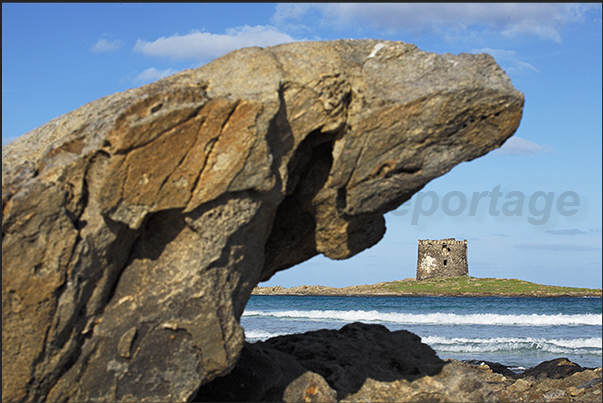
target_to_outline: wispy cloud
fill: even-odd
[[[502,147],[494,151],[496,153],[500,155],[533,155],[549,153],[553,150],[551,146],[545,144],[541,144],[515,136],[513,136],[506,141]]]
[[[223,55],[233,50],[245,47],[256,46],[265,47],[295,41],[292,37],[280,31],[276,27],[259,25],[253,27],[245,25],[227,30],[225,34],[217,34],[206,32],[194,31],[185,35],[176,34],[169,37],[162,37],[152,41],[138,40],[135,45],[134,50],[149,56],[166,57],[181,60],[188,60],[207,61]]]
[[[560,230],[549,230],[545,231],[545,233],[555,235],[584,235],[589,233],[578,229],[562,229]]]
[[[585,251],[600,250],[600,247],[594,247],[586,245],[566,244],[552,244],[530,243],[522,243],[513,245],[514,248],[525,250],[544,250],[565,252],[569,251],[574,252],[581,251]]]
[[[136,76],[134,79],[137,83],[150,83],[155,81],[169,76],[174,74],[179,71],[171,68],[163,70],[159,70],[153,67],[145,70]]]
[[[505,37],[526,36],[535,36],[543,39],[561,42],[560,29],[566,24],[582,21],[589,10],[599,7],[596,5],[585,4],[529,3],[407,3],[327,3],[295,4],[278,4],[272,21],[277,24],[284,24],[291,21],[307,22],[318,19],[320,23],[344,27],[360,23],[386,30],[443,32],[449,29],[463,31],[474,29],[494,31]]]
[[[110,40],[103,38],[98,40],[95,44],[91,46],[90,51],[94,53],[105,53],[115,51],[119,49],[123,45],[123,41],[117,40],[110,41]]]
[[[474,53],[487,53],[494,57],[498,64],[509,74],[518,73],[528,71],[539,73],[539,70],[531,64],[519,59],[516,51],[510,50],[485,48],[471,50]]]

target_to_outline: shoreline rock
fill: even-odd
[[[407,331],[390,331],[381,325],[356,323],[343,326],[340,330],[321,330],[275,337],[262,342],[246,343],[239,362],[231,373],[202,387],[192,401],[206,401],[311,402],[406,402],[427,401],[450,402],[535,402],[540,401],[599,402],[601,398],[601,368],[584,368],[564,358],[546,361],[519,374],[498,363],[477,361],[465,362],[451,359],[441,360],[430,347],[421,342],[421,338]]]

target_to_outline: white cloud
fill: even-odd
[[[93,45],[90,49],[91,52],[96,53],[102,53],[111,52],[119,49],[123,43],[122,41],[118,40],[110,41],[106,39],[102,38]]]
[[[171,68],[164,70],[158,70],[153,67],[145,70],[136,76],[133,80],[139,83],[148,83],[153,82],[162,78],[164,78],[174,74],[179,71]]]
[[[515,136],[513,136],[506,141],[503,146],[495,151],[496,153],[504,155],[534,155],[539,154],[548,153],[552,151],[552,147],[545,144],[541,144]]]
[[[295,41],[292,37],[280,31],[276,27],[259,25],[254,27],[246,26],[228,29],[225,34],[215,34],[207,32],[194,31],[186,35],[180,35],[176,34],[169,37],[162,37],[151,42],[143,40],[137,40],[134,50],[147,55],[184,60],[186,59],[203,61],[213,59],[234,50],[245,47],[256,46],[265,47]]]
[[[481,49],[475,49],[471,51],[474,53],[487,53],[494,57],[497,62],[508,74],[512,74],[526,71],[530,71],[539,73],[539,70],[531,64],[519,59],[516,51],[500,49],[483,48]]]
[[[595,4],[518,3],[314,3],[312,4],[279,4],[273,17],[273,23],[280,24],[293,20],[301,21],[305,18],[315,20],[318,12],[321,22],[342,27],[360,23],[387,30],[431,31],[442,33],[445,29],[464,30],[471,28],[487,28],[498,32],[505,37],[524,35],[536,36],[541,38],[561,42],[559,30],[565,24],[582,21],[588,10],[599,6]]]

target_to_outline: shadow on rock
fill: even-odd
[[[251,344],[245,343],[238,363],[229,375],[217,379],[203,386],[193,400],[199,402],[283,401],[285,392],[288,386],[307,372],[294,358],[261,343]],[[324,387],[330,389],[323,378]]]
[[[404,330],[390,332],[385,326],[373,324],[351,323],[338,330],[320,330],[300,334],[280,336],[252,344],[246,343],[239,362],[230,374],[203,386],[194,400],[200,401],[334,401],[359,391],[367,379],[385,382],[400,380],[412,381],[425,376],[432,376],[440,372],[445,362],[439,358],[431,347],[422,343],[419,336]]]

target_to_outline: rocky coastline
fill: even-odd
[[[453,359],[440,360],[433,351],[421,342],[419,337],[405,331],[389,332],[379,329],[379,325],[354,324],[344,326],[339,332],[351,333],[343,330],[349,327],[361,328],[368,334],[374,331],[378,333],[383,351],[373,351],[369,353],[373,360],[362,359],[364,351],[371,342],[371,336],[364,335],[365,344],[349,345],[339,350],[333,347],[324,330],[297,335],[281,336],[249,345],[248,349],[262,349],[277,346],[281,352],[288,352],[297,357],[301,357],[301,364],[308,371],[312,371],[312,382],[303,377],[296,378],[281,389],[290,393],[283,395],[282,401],[381,402],[410,402],[427,401],[450,402],[601,402],[601,368],[586,368],[564,357],[546,361],[522,371],[513,370],[502,363],[477,360],[460,361]],[[392,281],[368,285],[359,285],[340,288],[323,286],[273,287],[256,287],[251,295],[340,296],[447,296],[482,297],[486,296],[525,297],[601,297],[601,289],[570,291],[548,289],[541,285],[530,293],[507,292],[453,292],[449,289],[436,292],[401,292],[392,290]],[[327,364],[309,352],[307,338],[317,340],[315,334],[322,334],[322,340],[316,344],[326,343],[326,347],[312,346],[313,351],[337,351],[338,365]],[[348,366],[355,367],[354,371],[364,374],[362,381],[357,382],[357,388],[344,388],[333,379],[333,373],[351,371]],[[421,357],[413,370],[407,370],[414,364],[396,350],[403,346],[414,352],[414,358]],[[382,341],[401,337],[402,332],[407,337],[415,336],[414,341]],[[418,283],[413,277],[393,283],[413,285]],[[346,356],[346,351],[363,351],[353,357]],[[485,283],[484,279],[468,278],[467,281]],[[389,368],[393,372],[383,376],[383,368]],[[290,400],[292,390],[296,391],[296,399]],[[317,376],[324,376],[325,382],[315,380]],[[398,372],[394,369],[406,368],[406,372]],[[348,376],[339,374],[337,379]],[[344,343],[350,343],[349,336]]]
[[[564,358],[547,361],[517,374],[502,364],[493,362],[445,360],[440,359],[431,347],[421,342],[421,337],[407,331],[389,331],[385,326],[355,322],[347,325],[338,330],[324,330],[274,337],[265,341],[245,344],[240,360],[231,373],[204,386],[200,389],[194,401],[230,402],[234,401],[335,402],[421,402],[425,401],[444,402],[601,402],[601,368],[585,368]]]

